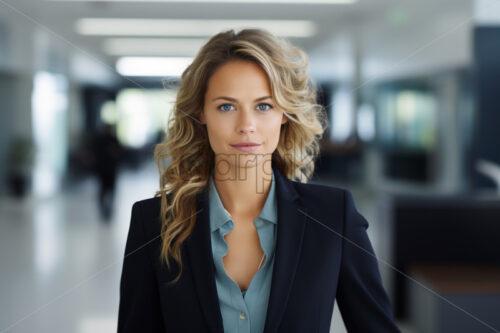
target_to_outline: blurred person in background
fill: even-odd
[[[349,332],[369,333],[400,332],[394,322],[390,302],[382,284],[377,261],[366,231],[368,223],[356,209],[350,190],[306,183],[314,173],[314,162],[319,152],[318,142],[327,126],[324,110],[317,102],[317,91],[306,70],[308,61],[305,52],[261,29],[245,29],[238,32],[229,29],[214,36],[201,49],[191,65],[183,72],[172,118],[169,122],[164,141],[156,146],[154,155],[160,171],[160,189],[153,198],[138,201],[133,206],[121,276],[118,332],[217,332],[276,333],[329,332],[335,298]],[[166,166],[162,165],[167,157],[171,162]]]
[[[111,219],[113,211],[113,205],[114,201],[117,172],[122,152],[122,148],[115,135],[115,126],[109,124],[105,124],[102,130],[96,134],[92,141],[92,150],[95,174],[97,178],[99,186],[97,198],[97,201],[101,218],[107,222]]]

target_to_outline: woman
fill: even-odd
[[[165,141],[156,147],[155,156],[160,172],[160,188],[155,198],[136,202],[133,207],[121,278],[118,332],[288,332],[329,332],[334,300],[337,299],[348,332],[399,332],[393,321],[390,303],[382,285],[376,259],[366,232],[369,223],[356,211],[351,192],[338,188],[304,183],[312,176],[320,139],[326,126],[323,108],[317,104],[315,87],[306,72],[307,58],[304,52],[262,30],[248,29],[236,33],[232,30],[220,33],[210,39],[184,73]],[[168,166],[162,163],[168,158]]]

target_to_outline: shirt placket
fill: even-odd
[[[225,253],[223,253],[220,259],[220,264],[228,281],[231,281],[231,304],[233,305],[234,315],[238,323],[238,333],[250,333],[250,319],[249,314],[248,307],[244,299],[240,289],[238,285],[227,273],[223,264],[222,259],[225,254],[227,254],[228,248],[227,242],[225,241],[224,236],[232,231],[234,224],[230,219],[228,222],[224,224],[221,228],[220,236],[222,239],[222,241],[225,245]]]

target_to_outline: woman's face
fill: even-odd
[[[218,68],[209,79],[204,100],[204,107],[200,115],[200,121],[206,125],[211,147],[215,154],[216,169],[220,172],[229,171],[233,166],[242,168],[260,166],[267,160],[271,161],[271,156],[277,146],[279,141],[281,125],[287,122],[287,119],[272,98],[269,80],[264,70],[258,65],[250,61],[236,60],[227,63]],[[258,145],[253,147],[237,147],[238,144],[254,143]]]

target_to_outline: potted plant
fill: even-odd
[[[12,195],[19,197],[23,197],[28,190],[31,180],[31,172],[33,167],[34,157],[34,148],[31,140],[24,137],[15,137],[10,143],[7,154],[7,185]]]

